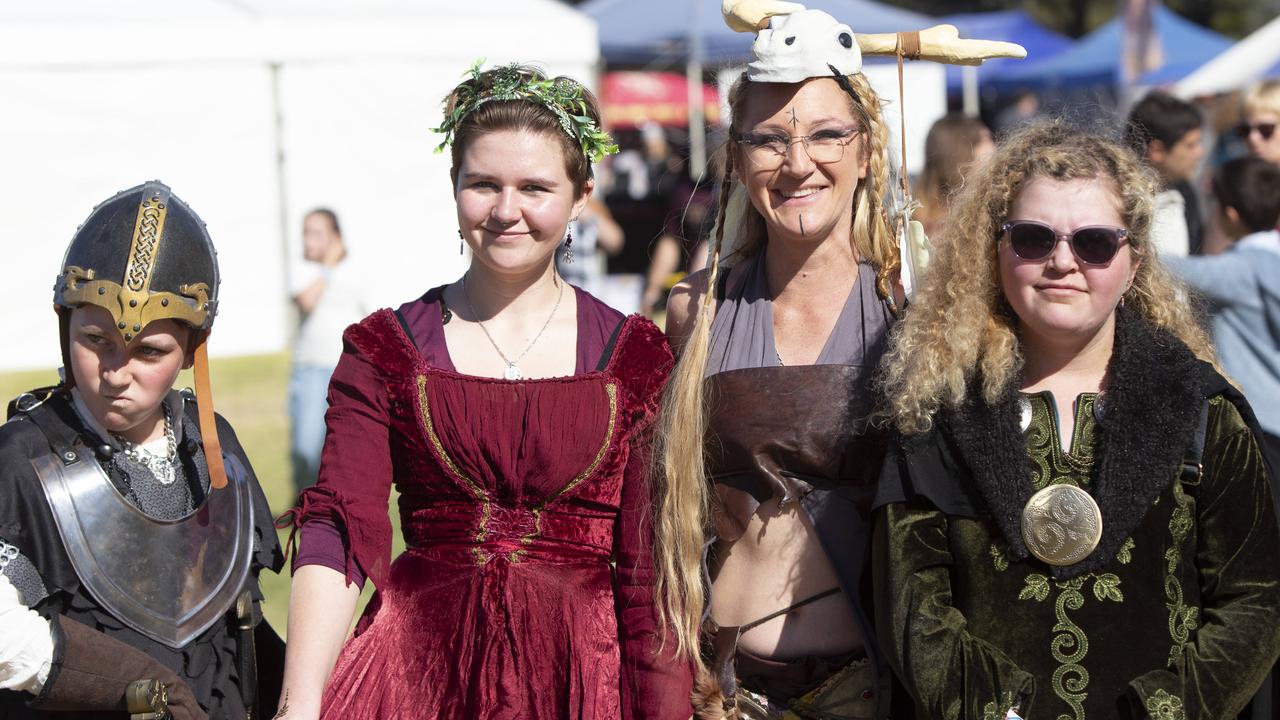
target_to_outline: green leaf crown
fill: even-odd
[[[455,101],[451,111],[447,110],[443,123],[432,131],[445,135],[436,151],[441,152],[452,142],[457,129],[468,114],[486,103],[494,101],[527,100],[546,107],[555,114],[561,127],[569,137],[579,144],[585,156],[594,163],[619,150],[611,136],[599,126],[589,113],[582,86],[569,78],[542,79],[532,76],[517,64],[501,66],[485,72],[480,69],[483,60],[478,60],[469,68],[470,81],[459,85],[454,95]],[[486,88],[485,75],[489,76]]]

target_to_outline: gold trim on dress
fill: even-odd
[[[474,480],[465,474],[446,451],[439,439],[434,427],[427,390],[428,377],[424,374],[417,376],[418,399],[428,440],[448,469],[453,474],[465,484],[482,504],[482,512],[474,539],[478,544],[487,538],[489,520],[491,516],[491,500],[483,488]],[[484,564],[487,560],[480,547],[475,547],[472,552],[476,554],[478,564]]]
[[[443,446],[434,427],[427,390],[429,379],[427,375],[421,374],[416,377],[419,406],[427,439],[449,472],[462,481],[482,504],[482,513],[473,540],[477,543],[483,543],[488,537],[488,525],[492,512],[492,500],[479,483],[464,473]],[[590,464],[563,487],[532,508],[535,525],[533,532],[521,537],[519,542],[526,546],[542,533],[541,517],[546,506],[577,487],[597,470],[613,441],[617,425],[617,385],[611,382],[605,388],[609,406],[609,419],[603,443]],[[478,546],[472,549],[478,564],[485,564],[488,558],[483,549]],[[508,553],[508,561],[519,562],[526,551],[521,548]]]

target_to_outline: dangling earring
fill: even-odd
[[[572,264],[574,255],[572,248],[572,244],[573,238],[571,230],[568,230],[566,237],[565,245],[564,262],[567,264]]]
[[[463,233],[459,228],[458,232],[459,242],[459,253],[461,256],[464,252]]]

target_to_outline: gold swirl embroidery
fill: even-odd
[[[1067,610],[1079,610],[1084,604],[1084,595],[1080,592],[1085,578],[1075,578],[1064,583],[1056,583],[1061,590],[1055,605],[1055,614],[1058,621],[1052,629],[1057,634],[1051,641],[1051,655],[1060,664],[1052,677],[1052,686],[1055,694],[1072,708],[1074,715],[1060,714],[1056,720],[1084,720],[1083,702],[1087,696],[1087,688],[1090,677],[1086,668],[1080,664],[1087,654],[1089,645],[1087,635],[1067,615]]]
[[[1167,601],[1166,606],[1169,612],[1168,627],[1172,641],[1167,663],[1171,666],[1181,654],[1192,633],[1198,628],[1199,607],[1189,607],[1185,604],[1182,586],[1178,574],[1181,546],[1191,531],[1193,524],[1190,498],[1183,493],[1179,481],[1172,486],[1176,506],[1170,518],[1169,527],[1172,542],[1165,554],[1166,570],[1164,585]]]
[[[1055,634],[1050,643],[1051,656],[1059,665],[1052,677],[1052,686],[1055,694],[1072,709],[1074,715],[1060,714],[1056,720],[1084,720],[1083,702],[1087,698],[1090,675],[1082,663],[1088,652],[1089,644],[1087,634],[1068,617],[1067,610],[1081,610],[1085,601],[1083,589],[1086,582],[1093,580],[1092,591],[1098,601],[1124,602],[1124,597],[1120,587],[1121,581],[1117,575],[1110,573],[1099,575],[1092,573],[1066,581],[1051,582],[1047,576],[1033,572],[1025,578],[1025,585],[1017,599],[1040,602],[1049,598],[1052,586],[1059,590],[1055,604],[1057,622],[1052,629]]]
[[[482,487],[474,480],[464,473],[447,452],[441,443],[434,427],[427,390],[428,379],[427,375],[418,375],[417,380],[418,398],[425,431],[432,447],[451,473],[465,484],[482,504],[482,512],[474,540],[479,543],[487,538],[489,521],[491,514],[491,500]],[[477,547],[472,550],[479,564],[484,564],[486,558],[481,548]]]
[[[1186,716],[1182,700],[1178,697],[1171,694],[1162,689],[1158,689],[1154,694],[1146,698],[1144,702],[1144,707],[1152,720],[1185,720]]]
[[[999,572],[1003,572],[1007,570],[1009,566],[1009,562],[1006,550],[1002,543],[998,544],[992,541],[989,548],[989,552],[992,558],[994,568]]]
[[[1013,707],[1013,693],[1010,691],[1005,691],[1001,695],[999,700],[986,703],[983,710],[982,720],[1004,720],[1007,716],[1007,710]]]
[[[535,519],[535,530],[519,539],[522,545],[528,545],[542,533],[541,519],[543,511],[548,505],[574,489],[594,473],[602,461],[613,441],[617,415],[617,387],[615,383],[608,383],[605,388],[608,401],[608,423],[602,444],[591,463],[562,488],[531,509]],[[516,563],[526,552],[523,548],[511,553],[509,559]]]
[[[1126,539],[1121,548],[1117,551],[1116,558],[1117,561],[1122,564],[1129,564],[1132,560],[1132,551],[1135,547],[1135,543],[1132,537]]]
[[[1032,462],[1031,477],[1033,489],[1037,491],[1048,485],[1052,478],[1051,458],[1053,450],[1055,432],[1045,398],[1040,395],[1028,396],[1032,409],[1032,418],[1027,433],[1027,451]]]

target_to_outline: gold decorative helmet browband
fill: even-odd
[[[204,332],[211,328],[217,305],[218,271],[214,249],[202,220],[164,184],[155,180],[122,192],[96,207],[75,235],[67,251],[55,288],[54,304],[69,308],[86,303],[99,306],[110,312],[123,338],[128,343],[150,323],[162,319],[176,319]]]

